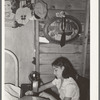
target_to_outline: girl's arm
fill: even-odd
[[[53,82],[48,82],[50,83],[47,83],[39,87],[39,92],[43,91],[54,86],[52,83]]]
[[[64,97],[64,99],[62,100],[70,100],[72,99],[68,97]]]
[[[37,92],[39,92],[43,91],[54,86],[52,83],[53,82],[48,82],[50,83],[47,83],[39,87],[39,91]],[[25,95],[33,95],[35,93],[31,90],[30,90],[26,92]]]

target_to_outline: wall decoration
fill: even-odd
[[[14,25],[14,19],[15,21],[14,17],[15,19],[15,15],[12,11],[12,6],[11,1],[7,0],[9,1],[5,1],[5,26],[6,26],[10,27],[8,26],[13,27]]]
[[[52,18],[48,21],[47,22],[45,25],[44,30],[44,34],[47,39],[51,42],[55,43],[60,44],[62,35],[63,35],[64,32],[65,34],[65,43],[66,43],[71,40],[72,40],[78,36],[80,35],[78,34],[80,34],[82,29],[80,21],[76,18],[70,15],[65,15],[64,19],[63,17],[59,17],[58,15],[58,17],[56,16]]]
[[[10,1],[5,1],[5,18],[9,19],[13,19],[14,17],[14,13],[12,13],[12,9],[11,8],[12,6]]]
[[[47,4],[45,2],[41,1],[40,1],[36,3],[34,9],[34,16],[39,19],[44,19],[46,17],[47,13]]]
[[[5,22],[6,26],[8,26],[14,28],[20,27],[26,24],[28,24],[26,23],[30,20],[41,20],[46,18],[47,12],[47,4],[43,1],[41,0],[35,3],[34,4],[34,0],[20,0],[22,1],[18,0],[6,0],[5,3]]]
[[[15,14],[17,9],[19,8],[20,0],[11,0],[11,3],[12,7],[11,8],[13,13]]]
[[[35,6],[34,0],[33,1],[31,0],[26,0],[26,4],[23,5],[23,7],[27,7],[31,9],[32,10],[34,10],[34,6]]]
[[[32,16],[31,15],[31,10],[27,7],[23,7],[25,8],[18,8],[16,12],[15,18],[18,23],[21,24],[25,25],[29,20]]]

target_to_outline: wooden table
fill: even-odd
[[[19,99],[20,100],[50,100],[47,98],[39,97],[33,96],[25,96]]]

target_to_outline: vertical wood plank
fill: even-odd
[[[87,0],[87,7],[86,12],[87,10],[86,15],[85,29],[84,39],[83,50],[83,62],[82,75],[85,76],[86,64],[86,60],[87,48],[88,38],[88,34],[89,20],[89,12],[90,14],[89,6],[89,2],[90,4],[89,0]]]
[[[35,69],[38,73],[40,71],[39,66],[39,23],[40,22],[36,21],[36,56],[35,54],[36,58],[36,67]]]

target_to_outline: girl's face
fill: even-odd
[[[58,66],[57,67],[53,66],[54,71],[54,75],[59,79],[64,78],[62,77],[62,73],[64,69],[63,65],[62,67]]]

